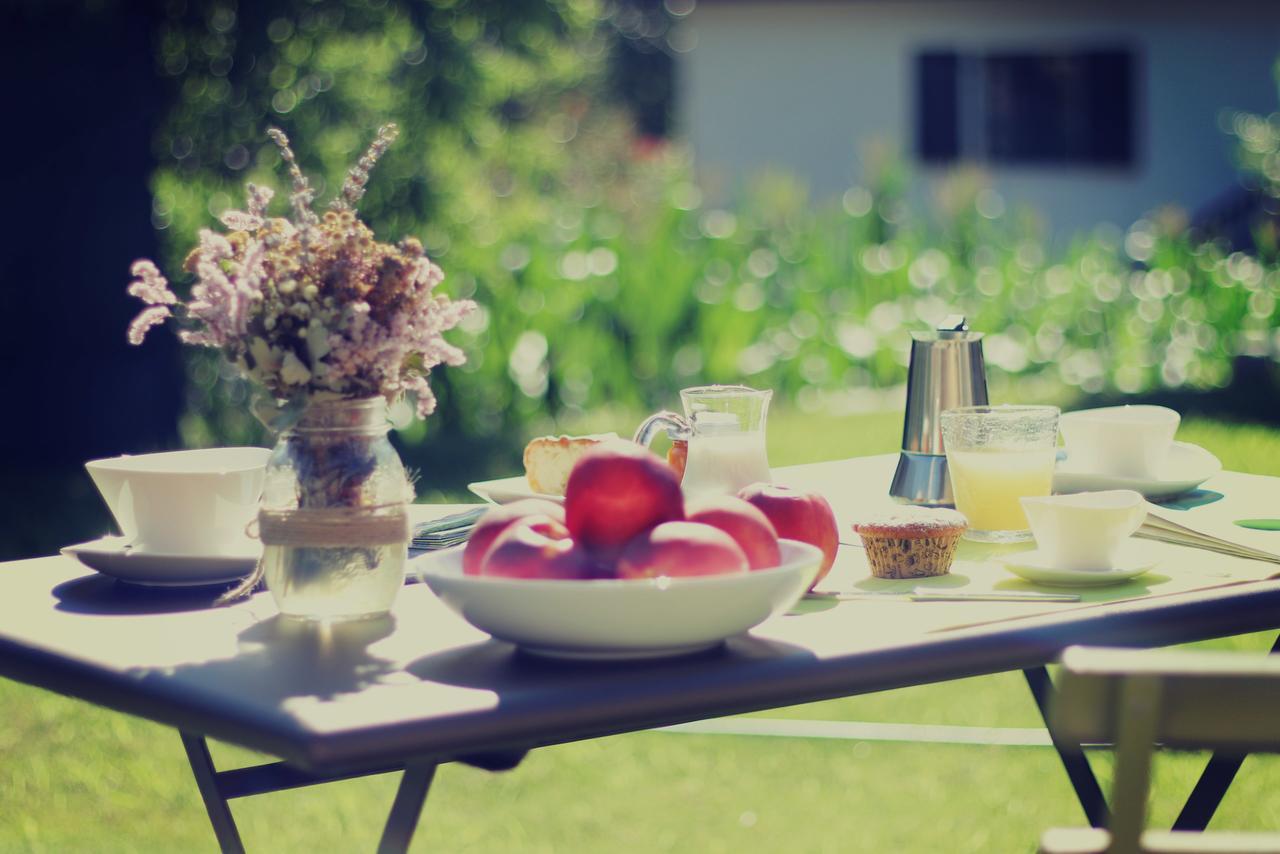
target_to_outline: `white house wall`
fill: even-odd
[[[804,178],[817,198],[836,196],[858,180],[868,143],[882,141],[894,146],[914,169],[916,195],[927,195],[943,170],[914,163],[915,58],[919,50],[933,48],[980,51],[1131,46],[1135,52],[1136,82],[1135,164],[1131,167],[1028,166],[988,168],[994,185],[1012,205],[1027,204],[1046,214],[1059,237],[1107,221],[1125,225],[1155,206],[1171,202],[1193,211],[1219,196],[1237,181],[1230,157],[1231,141],[1218,124],[1224,108],[1270,113],[1279,107],[1273,67],[1280,50],[1280,1],[1179,3],[914,2],[910,0],[798,3],[702,0],[683,25],[693,30],[693,50],[681,55],[677,69],[678,125],[693,147],[700,181],[712,200],[729,199],[751,174],[778,169]]]

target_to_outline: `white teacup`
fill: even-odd
[[[1130,490],[1107,491],[1043,497],[1024,497],[1020,499],[1040,551],[1052,566],[1059,569],[1087,571],[1113,569],[1117,550],[1141,526],[1147,515],[1147,503],[1140,493]]]
[[[1158,478],[1167,461],[1180,420],[1179,412],[1165,407],[1148,405],[1124,405],[1064,413],[1060,418],[1059,426],[1067,447],[1071,466],[1086,471],[1125,477],[1144,478]]]
[[[85,463],[88,471],[133,551],[180,556],[240,555],[253,553],[258,547],[246,530],[256,517],[270,451],[262,448],[235,447],[167,452],[96,460]]]

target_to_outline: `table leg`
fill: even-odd
[[[398,854],[407,850],[420,817],[424,802],[436,770],[436,764],[412,764],[406,767],[378,847],[378,854]]]
[[[1242,764],[1245,756],[1214,752],[1172,827],[1175,831],[1204,831]]]
[[[1032,694],[1086,817],[1092,827],[1105,829],[1108,819],[1108,808],[1103,794],[1081,745],[1062,741],[1049,725],[1049,710],[1050,696],[1053,690],[1052,682],[1044,665],[1023,670],[1029,688]]]
[[[379,853],[406,851],[417,825],[437,765],[433,763],[417,763],[376,766],[328,774],[307,772],[279,762],[221,771],[215,769],[205,737],[182,732],[181,738],[221,850],[230,854],[243,854],[244,848],[227,802],[232,799],[336,781],[403,770],[403,775],[378,848]],[[509,770],[520,764],[527,751],[514,750],[460,756],[453,760],[491,771]]]
[[[1187,801],[1173,825],[1173,831],[1204,831],[1233,781],[1245,758],[1245,754],[1233,754],[1220,751],[1213,753]],[[1269,652],[1274,655],[1280,650],[1280,634]]]
[[[207,744],[203,736],[192,735],[182,731],[181,738],[189,761],[221,851],[225,854],[244,854],[244,848],[228,804],[219,788],[217,776]]]
[[[215,769],[205,737],[182,732],[181,738],[220,848],[226,854],[244,854],[244,848],[228,804],[228,798],[242,797],[395,770],[390,768],[377,768],[345,774],[315,775],[293,769],[279,763],[220,772]],[[398,854],[407,850],[416,827],[437,766],[432,763],[404,765],[404,773],[383,832],[378,849],[379,854]]]

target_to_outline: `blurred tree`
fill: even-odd
[[[453,246],[489,248],[514,222],[537,223],[546,218],[542,194],[558,184],[567,160],[563,146],[574,136],[583,101],[577,91],[601,65],[607,49],[592,0],[511,0],[271,1],[196,0],[172,3],[158,29],[156,62],[173,89],[173,105],[156,137],[153,220],[163,232],[170,269],[174,270],[202,227],[210,226],[222,210],[239,202],[246,180],[282,186],[278,155],[263,133],[278,124],[291,135],[304,171],[315,178],[322,205],[381,123],[396,121],[402,129],[400,139],[378,166],[360,211],[383,241],[416,234],[451,276],[445,287],[455,296],[477,295],[476,271],[449,258]],[[245,387],[217,381],[221,370],[213,353],[189,356],[188,410],[182,426],[185,442],[198,444],[262,438],[244,407]],[[446,370],[432,378],[441,406],[431,429],[465,442],[455,383]],[[434,462],[458,462],[456,452]]]

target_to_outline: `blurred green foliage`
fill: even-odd
[[[924,216],[907,202],[908,177],[900,160],[875,152],[863,181],[831,204],[816,204],[785,176],[761,176],[732,210],[704,206],[684,150],[638,136],[601,94],[611,12],[586,2],[294,3],[192,5],[165,26],[158,61],[177,87],[174,110],[157,141],[163,162],[154,179],[156,225],[165,229],[175,262],[248,179],[283,186],[278,158],[262,133],[272,123],[289,131],[305,168],[333,188],[378,124],[394,119],[405,131],[374,175],[362,212],[383,240],[416,233],[445,270],[450,294],[477,298],[483,308],[450,337],[470,354],[468,365],[434,374],[441,412],[400,432],[410,463],[483,475],[504,470],[529,434],[606,404],[628,411],[671,404],[678,388],[701,382],[743,381],[773,388],[781,399],[809,410],[850,408],[868,391],[903,382],[911,333],[960,312],[987,334],[986,353],[994,378],[1038,376],[1085,394],[1222,386],[1239,354],[1273,358],[1280,349],[1280,269],[1275,262],[1188,238],[1184,219],[1163,211],[1121,232],[1102,229],[1059,251],[1050,248],[1034,215],[1011,209],[975,172],[957,172]],[[219,382],[216,360],[195,358],[184,437],[189,443],[242,440],[254,436],[241,386]]]
[[[1271,203],[1263,207],[1267,214],[1254,228],[1254,239],[1261,252],[1273,255],[1280,254],[1280,111],[1265,115],[1238,112],[1226,115],[1228,131],[1236,138],[1235,160],[1247,183],[1270,197]],[[1280,95],[1280,60],[1273,66],[1273,76]]]
[[[222,210],[239,204],[246,180],[286,187],[277,153],[264,134],[268,126],[279,125],[291,135],[303,167],[326,201],[381,123],[396,121],[403,136],[379,165],[360,212],[384,241],[413,233],[443,262],[456,244],[492,251],[503,231],[544,217],[542,194],[559,179],[587,80],[595,75],[606,50],[593,0],[385,2],[381,0],[173,3],[156,39],[158,71],[173,82],[173,106],[156,137],[153,220],[165,237],[169,270],[176,270],[199,228],[212,226]],[[188,444],[261,439],[260,430],[247,414],[245,387],[229,379],[213,353],[191,356],[188,410],[181,429]],[[436,376],[444,422],[467,408],[455,402],[448,377]],[[453,269],[450,294],[469,297],[480,288],[473,271]]]

